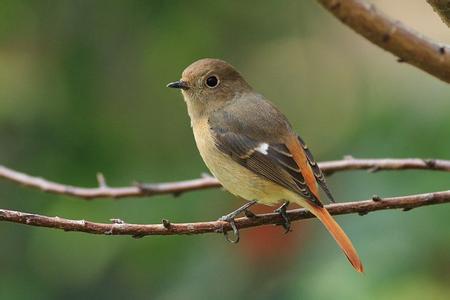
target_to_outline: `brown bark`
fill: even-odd
[[[319,3],[342,22],[373,43],[398,57],[398,61],[410,64],[436,77],[445,82],[450,83],[450,46],[439,44],[407,27],[399,22],[390,18],[375,8],[375,6],[359,0],[318,0]]]
[[[185,192],[210,188],[216,188],[222,186],[215,178],[207,176],[196,179],[183,181],[162,183],[144,184],[135,186],[119,187],[109,187],[102,175],[98,176],[99,187],[91,188],[77,187],[54,182],[38,177],[31,176],[8,168],[0,165],[0,178],[20,184],[24,186],[33,188],[50,193],[75,197],[87,200],[101,198],[149,197],[157,195],[168,194],[178,195]],[[403,159],[356,159],[349,156],[342,160],[323,162],[318,165],[327,176],[335,172],[351,170],[368,170],[372,172],[384,170],[397,170],[420,169],[444,171],[450,171],[450,161],[431,159],[419,159],[415,158]]]
[[[0,221],[19,223],[26,225],[81,232],[93,234],[114,235],[130,235],[134,237],[141,237],[149,235],[169,235],[198,234],[228,231],[231,229],[228,222],[218,221],[187,223],[172,223],[168,220],[164,220],[159,224],[129,224],[117,219],[111,219],[112,223],[99,223],[83,220],[73,220],[57,217],[51,217],[8,210],[0,209]],[[375,196],[370,200],[332,204],[325,206],[332,215],[336,215],[356,213],[363,215],[373,211],[391,209],[402,209],[405,211],[422,206],[446,203],[450,203],[450,190],[447,191],[390,198],[382,198]],[[238,229],[248,228],[272,224],[279,224],[283,221],[279,214],[275,213],[269,213],[250,218],[244,217],[236,219],[235,222]],[[293,221],[304,219],[313,218],[313,216],[304,209],[288,210],[288,217]]]

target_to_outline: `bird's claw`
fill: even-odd
[[[234,239],[229,237],[227,231],[222,228],[222,232],[224,233],[225,237],[226,240],[231,243],[238,243],[240,239],[239,231],[234,220],[236,216],[243,212],[247,215],[248,214],[254,214],[248,211],[248,208],[256,203],[256,201],[251,201],[234,211],[229,214],[225,215],[218,219],[218,221],[228,222],[233,231],[233,233]]]
[[[240,239],[240,234],[235,222],[234,217],[230,218],[229,215],[227,215],[220,218],[219,221],[228,222],[230,225],[233,231],[233,236],[232,234],[231,238],[227,231],[222,228],[222,231],[224,235],[226,240],[231,243],[234,244],[238,243]]]
[[[289,204],[289,202],[287,201],[281,206],[277,209],[276,208],[275,212],[280,214],[283,219],[284,222],[281,224],[282,226],[285,230],[285,234],[286,234],[291,231],[291,223],[287,214],[286,211]]]

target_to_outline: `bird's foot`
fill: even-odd
[[[231,243],[238,243],[240,239],[239,231],[237,227],[234,219],[240,214],[244,211],[247,216],[254,214],[249,211],[248,212],[248,208],[256,203],[256,201],[250,201],[241,207],[230,213],[219,218],[218,221],[222,221],[227,222],[229,223],[233,231],[233,236],[231,239],[229,236],[227,232],[228,231],[223,230],[223,232],[227,241]]]
[[[250,210],[248,209],[244,211],[244,214],[247,218],[252,219],[257,218],[257,215]]]
[[[284,229],[285,229],[285,233],[287,233],[291,231],[291,223],[288,216],[286,212],[289,205],[289,201],[287,201],[277,209],[276,208],[275,212],[280,214],[283,219],[284,222],[281,224]]]

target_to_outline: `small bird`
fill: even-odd
[[[250,202],[219,220],[230,222],[238,237],[239,236],[233,219],[254,204],[274,205],[285,202],[276,210],[285,220],[284,228],[289,231],[290,222],[285,210],[291,201],[307,209],[321,221],[340,247],[356,271],[363,272],[363,265],[349,238],[324,207],[319,198],[318,187],[319,185],[330,200],[334,202],[332,195],[326,184],[324,176],[305,143],[293,130],[288,120],[274,105],[252,89],[252,88],[235,68],[226,62],[218,59],[205,58],[194,62],[184,70],[180,80],[168,84],[167,87],[181,89],[189,114],[197,147],[206,165],[212,173],[229,192]]]

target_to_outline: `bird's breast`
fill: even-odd
[[[258,175],[236,162],[230,157],[217,148],[214,139],[213,134],[209,126],[207,119],[202,120],[198,120],[192,123],[195,140],[201,156],[212,174],[218,179],[225,189],[234,194],[247,200],[256,200],[264,204],[271,205],[280,202],[284,197],[286,190],[280,186]]]

